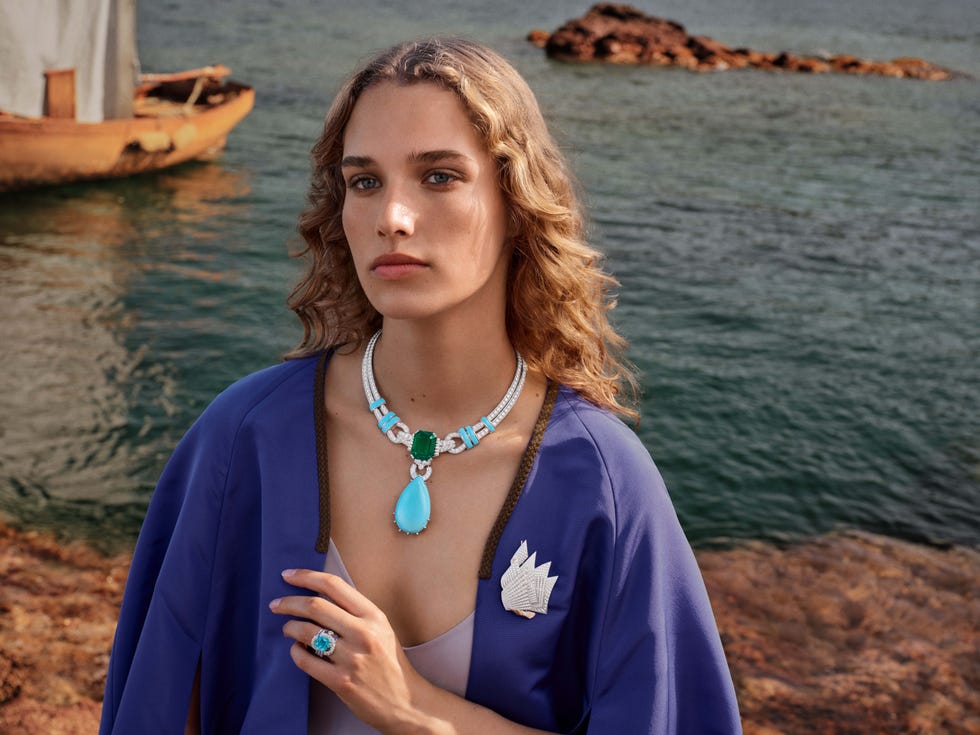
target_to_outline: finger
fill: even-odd
[[[336,604],[353,615],[361,617],[376,609],[375,605],[367,598],[339,576],[327,573],[303,569],[296,570],[285,570],[282,574],[284,580],[292,585],[312,590],[328,597]]]
[[[328,660],[322,659],[309,652],[303,643],[295,642],[290,648],[290,656],[296,666],[328,688],[335,691],[346,676],[341,668]]]
[[[291,639],[304,646],[311,655],[329,663],[336,663],[335,658],[341,649],[342,636],[331,629],[337,637],[333,651],[328,655],[320,655],[311,649],[314,637],[326,629],[320,626],[300,620],[289,620],[282,628],[284,636]]]
[[[270,602],[269,607],[272,613],[306,619],[319,627],[330,628],[342,634],[350,631],[358,625],[359,619],[332,602],[319,596],[301,595],[296,595],[276,599]]]

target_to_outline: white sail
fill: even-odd
[[[0,110],[28,117],[40,117],[45,114],[45,70],[75,69],[75,119],[81,122],[99,122],[105,119],[124,118],[132,116],[133,90],[138,76],[139,66],[136,47],[136,17],[135,0],[0,0]]]

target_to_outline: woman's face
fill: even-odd
[[[385,82],[370,87],[359,97],[345,131],[342,174],[347,188],[343,208],[343,226],[360,282],[371,304],[387,319],[422,319],[456,314],[462,318],[503,318],[509,250],[507,246],[507,209],[495,167],[458,96],[437,84],[425,82],[406,86]]]

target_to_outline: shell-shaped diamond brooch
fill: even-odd
[[[550,596],[559,576],[547,576],[551,565],[550,561],[536,567],[536,552],[529,554],[525,539],[510,560],[510,565],[501,578],[501,598],[504,608],[526,618],[533,618],[537,613],[546,614]]]

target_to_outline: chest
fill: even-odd
[[[326,436],[332,536],[355,586],[383,610],[403,645],[414,645],[433,639],[466,618],[475,608],[479,570],[488,537],[513,483],[527,438],[502,432],[474,449],[455,455],[441,455],[434,460],[427,484],[432,509],[428,527],[418,535],[406,535],[395,526],[393,514],[399,496],[410,481],[411,458],[405,447],[389,442],[370,421],[348,421],[336,414],[326,418]]]

